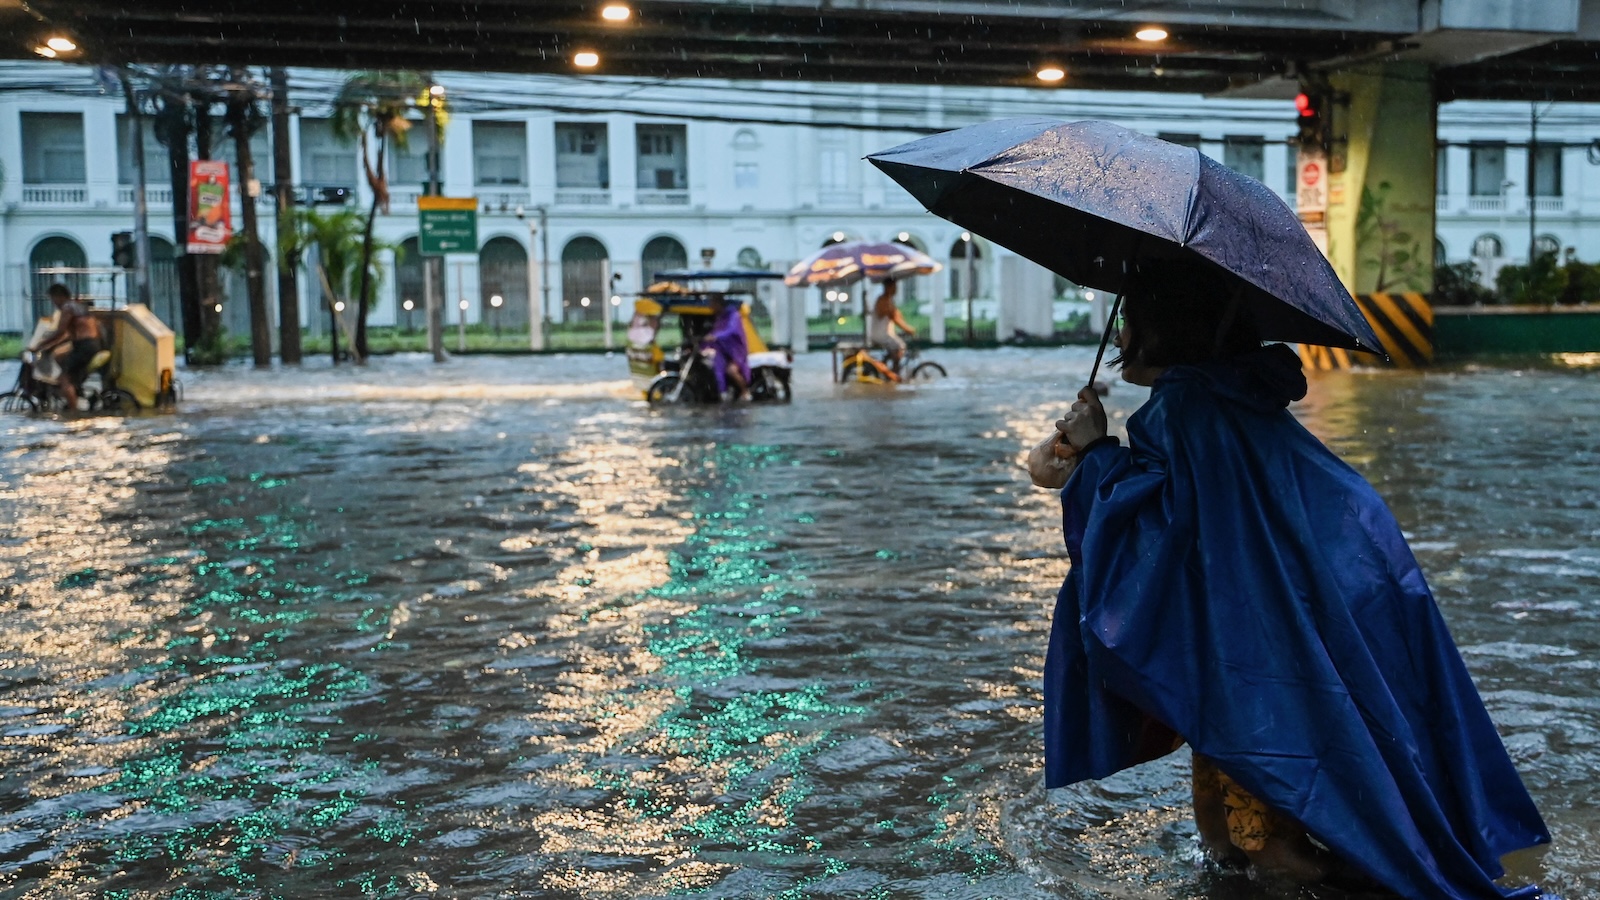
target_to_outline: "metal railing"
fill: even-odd
[[[22,190],[22,203],[33,205],[82,205],[88,202],[88,188],[83,185],[25,185]]]
[[[145,187],[145,198],[147,206],[155,206],[170,207],[173,201],[173,196],[171,188]],[[132,186],[119,186],[117,193],[117,204],[124,206],[133,206],[136,198],[136,188]]]
[[[636,193],[636,203],[641,206],[687,206],[690,201],[690,192],[686,190],[679,190],[639,189]]]
[[[484,213],[492,213],[511,214],[519,207],[527,207],[530,203],[530,195],[528,191],[489,189],[478,187],[476,193]]]

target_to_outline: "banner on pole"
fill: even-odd
[[[229,199],[229,168],[226,162],[208,160],[198,160],[190,162],[189,204],[189,224],[186,247],[188,254],[221,254],[232,234]]]

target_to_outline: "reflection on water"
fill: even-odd
[[[1065,568],[1054,496],[1028,487],[1018,461],[1076,390],[1092,350],[942,352],[955,378],[916,390],[839,392],[826,383],[826,358],[803,358],[792,406],[656,411],[630,397],[619,358],[465,359],[439,369],[415,356],[380,360],[365,372],[191,373],[182,417],[0,420],[0,887],[21,896],[576,896],[1297,897],[1293,890],[1205,873],[1195,848],[1182,754],[1104,781],[1045,794],[1040,788],[1039,677],[1053,594]],[[1405,525],[1493,714],[1556,835],[1551,849],[1512,861],[1515,873],[1579,898],[1600,891],[1600,818],[1590,787],[1600,765],[1599,411],[1593,359],[1543,367],[1319,376],[1299,411],[1309,426],[1377,483]],[[1141,391],[1121,386],[1107,399],[1115,423],[1136,408]]]

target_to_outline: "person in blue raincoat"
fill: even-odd
[[[1125,323],[1118,337],[1124,379],[1152,388],[1150,398],[1127,422],[1128,447],[1109,435],[1099,397],[1089,388],[1029,460],[1036,484],[1062,488],[1063,530],[1072,566],[1057,599],[1044,674],[1046,787],[1103,777],[1190,744],[1195,760],[1194,804],[1197,827],[1210,855],[1310,881],[1357,872],[1404,897],[1437,900],[1540,896],[1537,887],[1500,888],[1500,856],[1550,839],[1494,728],[1396,520],[1371,485],[1300,425],[1287,408],[1307,387],[1297,354],[1285,345],[1263,345],[1226,286],[1203,269],[1170,264],[1145,271],[1127,291]]]
[[[748,359],[748,344],[740,303],[730,302],[720,294],[711,296],[710,303],[714,318],[712,328],[701,343],[701,348],[715,350],[713,369],[719,397],[732,385],[737,399],[750,400],[749,386],[751,375]]]

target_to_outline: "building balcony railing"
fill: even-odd
[[[1449,195],[1436,195],[1436,212],[1448,212],[1451,207]]]
[[[170,207],[173,201],[172,189],[168,188],[151,187],[147,186],[145,190],[145,202],[148,207]],[[131,206],[135,203],[136,193],[136,186],[119,186],[117,193],[117,204],[125,206]]]
[[[636,196],[636,203],[641,206],[688,206],[691,198],[688,190],[654,190],[638,189]]]
[[[424,196],[424,191],[421,187],[415,186],[398,187],[390,185],[390,203],[391,211],[398,207],[415,207],[419,197]]]
[[[1474,212],[1500,212],[1506,209],[1507,205],[1504,197],[1499,195],[1491,196],[1472,196],[1468,198],[1467,210]]]
[[[859,190],[850,189],[822,188],[819,192],[819,204],[824,207],[859,207],[862,203],[862,196]]]
[[[530,202],[530,193],[525,190],[508,190],[491,187],[478,186],[477,195],[482,209],[485,214],[497,213],[510,214],[520,207],[526,207]]]
[[[611,190],[603,188],[564,188],[558,187],[555,192],[554,201],[556,205],[567,206],[609,206],[612,202]]]
[[[70,206],[85,205],[88,201],[88,189],[86,185],[25,185],[22,190],[22,203],[30,205],[53,206]]]
[[[1556,196],[1533,197],[1534,211],[1538,213],[1559,213],[1565,210],[1564,197]]]

